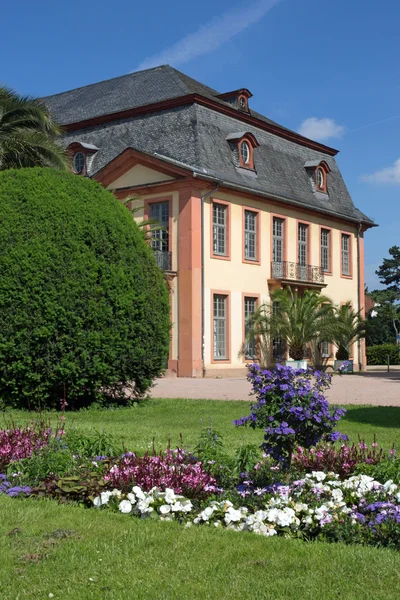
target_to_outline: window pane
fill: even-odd
[[[227,296],[215,294],[213,298],[213,334],[214,360],[223,359],[227,359]]]
[[[282,262],[283,258],[284,230],[283,224],[284,220],[279,218],[273,217],[273,262]]]
[[[226,241],[226,224],[227,207],[223,205],[217,204],[213,204],[213,250],[214,254],[222,255],[226,255],[226,250],[227,246]]]
[[[321,265],[322,271],[326,272],[330,272],[329,256],[329,252],[330,234],[329,230],[321,229]]]
[[[330,354],[329,347],[329,342],[324,341],[322,342],[321,343],[321,354],[322,358],[329,358]]]
[[[151,236],[151,247],[156,251],[166,252],[169,248],[169,202],[163,202],[161,203],[152,203],[150,206],[150,219],[155,222],[151,227],[153,230]],[[159,229],[160,225],[163,229]]]
[[[245,332],[245,336],[247,333],[248,325],[248,321],[251,315],[255,313],[257,305],[257,299],[252,297],[244,297],[244,316]],[[256,348],[256,339],[250,341],[250,342],[245,339],[245,346],[244,353],[245,359],[255,359],[257,355]]]
[[[245,260],[257,260],[257,238],[256,240],[257,232],[257,213],[251,211],[245,210],[244,217],[244,233],[245,255]]]
[[[342,250],[341,254],[342,254],[341,258],[342,264],[342,275],[350,275],[350,236],[346,234],[342,234]]]

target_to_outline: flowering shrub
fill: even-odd
[[[233,422],[236,426],[249,425],[255,428],[262,428],[265,432],[263,448],[265,452],[283,463],[286,469],[290,468],[293,451],[296,445],[300,445],[306,449],[316,445],[320,441],[346,441],[347,437],[334,430],[339,420],[344,414],[346,410],[339,408],[331,409],[323,393],[329,386],[331,379],[330,375],[318,371],[304,370],[298,370],[278,365],[273,370],[263,369],[256,363],[248,366],[248,380],[252,383],[253,391],[258,401],[251,406],[251,414]]]
[[[320,537],[333,540],[340,539],[351,543],[355,534],[359,542],[385,545],[400,548],[400,488],[390,480],[383,485],[366,475],[353,476],[341,482],[336,474],[315,471],[289,486],[279,485],[265,494],[263,508],[255,511],[227,500],[205,502],[199,513],[191,502],[168,488],[163,492],[156,487],[146,492],[136,485],[128,494],[118,489],[104,492],[94,499],[94,507],[106,507],[143,518],[157,517],[163,520],[177,519],[187,525],[206,525],[216,527],[224,527],[237,531],[249,531],[266,536],[280,535],[312,539]]]
[[[301,472],[322,471],[333,471],[338,474],[341,478],[345,478],[355,471],[357,465],[375,465],[382,461],[385,457],[385,451],[381,448],[379,449],[375,440],[369,448],[364,441],[360,440],[358,444],[349,445],[345,444],[338,448],[332,445],[322,444],[308,450],[299,446],[293,454],[292,463],[296,470]]]
[[[190,497],[200,498],[219,491],[216,480],[203,468],[203,463],[199,461],[192,455],[181,449],[167,451],[153,455],[145,454],[142,458],[133,453],[127,453],[104,475],[104,480],[113,486],[125,488],[134,483],[147,491],[155,487],[164,490],[169,487],[178,493],[182,493]]]
[[[0,470],[5,469],[9,464],[31,456],[33,453],[37,452],[48,444],[52,433],[51,428],[47,427],[42,423],[38,423],[31,426],[19,427],[11,427],[5,430],[0,430]]]
[[[10,497],[15,497],[21,495],[28,496],[31,492],[31,488],[28,486],[13,486],[7,479],[6,474],[0,474],[0,494],[5,493]]]

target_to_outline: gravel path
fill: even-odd
[[[332,404],[358,404],[388,406],[400,406],[400,370],[392,373],[377,372],[360,375],[334,376],[332,386],[326,395]],[[179,378],[162,378],[157,381],[152,393],[152,397],[165,398],[216,399],[227,400],[249,400],[250,385],[245,378],[201,379]]]

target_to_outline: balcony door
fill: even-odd
[[[273,271],[272,276],[275,278],[282,278],[284,273],[283,272],[284,266],[283,262],[284,254],[284,219],[273,217],[273,246],[272,250],[273,254],[272,258],[273,264]]]
[[[308,235],[308,226],[303,223],[299,223],[298,226],[298,279],[301,280],[307,281],[307,275]]]

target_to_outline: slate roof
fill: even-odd
[[[177,161],[193,171],[230,187],[257,193],[290,204],[311,208],[321,212],[374,226],[372,220],[355,208],[334,158],[324,152],[307,147],[244,122],[240,111],[233,117],[196,103],[192,103],[113,121],[92,127],[68,132],[62,142],[67,146],[75,140],[99,147],[90,162],[90,176],[94,175],[128,147],[173,162]],[[218,92],[168,66],[163,66],[131,74],[44,98],[58,122],[63,125],[195,93],[222,104],[228,104],[217,98]],[[255,172],[240,168],[234,145],[228,140],[239,131],[253,133],[260,145],[254,152]],[[318,165],[321,160],[326,161],[331,171],[327,176],[328,194],[316,192],[306,164]],[[251,115],[274,126],[278,124],[251,110]]]

